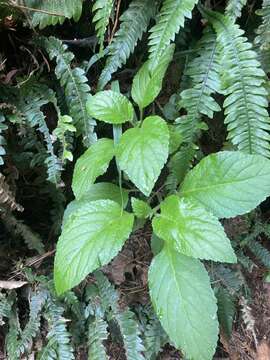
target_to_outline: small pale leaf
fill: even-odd
[[[136,217],[144,219],[148,217],[151,214],[152,210],[151,208],[146,202],[136,198],[132,197],[131,201],[132,207],[132,209]]]
[[[114,155],[114,145],[113,140],[104,138],[99,140],[95,143],[77,160],[74,171],[72,184],[72,188],[76,198],[79,199],[87,192],[90,190],[92,185],[95,181],[97,177],[105,173],[107,169],[110,162]]]
[[[123,95],[117,92],[111,90],[99,91],[96,95],[90,97],[86,105],[89,115],[93,117],[98,120],[113,124],[119,124],[123,123],[127,121],[132,121],[134,114],[134,110],[132,105],[128,99]]]
[[[175,45],[169,45],[163,55],[160,59],[158,64],[154,69],[151,65],[150,60],[144,63],[135,76],[133,80],[132,88],[131,92],[133,100],[139,105],[140,109],[144,108],[153,102],[160,92],[162,88],[162,82],[166,71],[169,64],[172,59],[174,51]]]

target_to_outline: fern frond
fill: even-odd
[[[39,0],[24,0],[24,6],[34,9],[38,10],[34,12],[29,10],[29,15],[33,26],[39,26],[40,30],[50,25],[63,24],[66,18],[69,19],[73,18],[76,21],[78,21],[81,15],[82,9],[82,0],[45,0],[47,1]]]
[[[4,318],[8,318],[12,308],[12,304],[9,298],[4,293],[0,292],[0,326],[3,326],[5,323],[3,319]]]
[[[144,349],[143,343],[141,337],[139,326],[137,321],[136,321],[134,313],[129,310],[121,310],[118,303],[119,299],[117,292],[106,277],[100,272],[97,272],[95,275],[97,281],[97,285],[100,293],[101,301],[103,304],[103,308],[106,309],[111,308],[112,317],[118,325],[122,338],[126,354],[127,360],[143,360],[145,359],[143,355]]]
[[[191,166],[192,161],[196,153],[196,149],[192,143],[185,146],[182,146],[179,151],[174,154],[169,161],[168,166],[169,170],[169,174],[166,180],[166,188],[171,192],[175,191],[179,185],[183,180],[187,172]]]
[[[242,297],[240,302],[241,306],[242,317],[248,331],[250,331],[253,336],[256,348],[258,343],[255,328],[255,319],[252,313],[252,309],[251,308],[248,304],[248,301],[243,297]]]
[[[88,360],[108,360],[109,358],[106,353],[106,350],[103,341],[107,340],[108,336],[108,330],[107,332],[108,325],[106,321],[104,320],[102,312],[100,307],[96,306],[93,318],[89,321],[88,340]]]
[[[62,116],[60,114],[58,121],[57,127],[54,129],[53,134],[54,135],[58,138],[63,148],[62,153],[61,159],[61,163],[64,164],[66,160],[72,161],[73,159],[73,155],[71,151],[70,152],[71,145],[68,140],[68,136],[70,133],[74,133],[76,132],[76,128],[72,125],[72,119],[70,116],[66,115]]]
[[[42,349],[41,351],[38,355],[38,360],[58,360],[56,349],[56,343],[55,339],[51,338],[48,342]]]
[[[38,293],[30,297],[30,302],[29,306],[30,310],[28,323],[27,323],[20,336],[18,347],[18,351],[22,356],[26,352],[30,351],[32,346],[32,342],[38,333],[40,329],[40,325],[41,311],[47,299],[47,292],[43,291],[39,291]]]
[[[243,278],[240,276],[238,272],[224,265],[220,264],[212,264],[210,271],[211,269],[210,275],[213,279],[213,281],[217,281],[219,282],[231,292],[229,293],[235,293],[239,291],[244,284],[245,286]]]
[[[145,350],[144,354],[146,359],[152,360],[156,359],[163,346],[168,342],[168,337],[162,327],[157,317],[153,314],[150,315],[152,315],[149,320],[148,324],[147,324],[143,335],[144,341]]]
[[[187,111],[187,115],[180,117],[176,122],[183,138],[183,142],[189,144],[194,142],[196,135],[201,128],[200,124],[201,116],[205,115],[212,119],[215,111],[221,110],[218,104],[211,95],[216,92],[220,92],[220,80],[219,75],[220,69],[219,56],[217,48],[216,36],[215,35],[211,28],[207,28],[195,49],[198,53],[198,56],[191,60],[187,66],[185,72],[185,76],[189,76],[191,79],[192,87],[181,92],[181,99],[179,103],[179,109],[183,108]]]
[[[56,303],[56,302],[49,298],[46,305],[46,317],[48,321],[49,327],[49,332],[47,336],[48,340],[50,344],[51,349],[54,341],[55,345],[55,348],[59,359],[64,360],[71,360],[75,359],[74,357],[74,353],[73,349],[71,345],[70,336],[69,332],[67,331],[66,324],[67,320],[63,316],[64,308]]]
[[[107,48],[109,51],[105,66],[100,76],[98,84],[98,89],[102,89],[111,79],[113,73],[114,73],[125,64],[132,53],[133,53],[138,41],[142,38],[143,33],[146,31],[151,18],[154,16],[156,8],[154,0],[133,0],[126,11],[120,16],[120,27],[113,38],[112,42]]]
[[[256,241],[249,242],[248,245],[249,250],[253,253],[258,260],[265,266],[270,269],[270,252],[261,244],[258,241],[254,240]]]
[[[5,176],[4,175],[0,173],[0,206],[11,211],[13,210],[22,211],[24,210],[22,206],[18,204],[17,203],[9,188],[9,187],[5,180]]]
[[[223,105],[225,109],[225,121],[228,131],[228,139],[242,151],[253,154],[259,154],[270,157],[269,133],[270,125],[267,109],[268,105],[267,94],[265,87],[265,73],[261,68],[257,58],[257,54],[251,49],[252,45],[248,42],[246,37],[242,36],[244,32],[228,17],[206,10],[207,17],[213,25],[216,31],[222,57],[222,79],[224,91],[226,98]]]
[[[54,151],[53,140],[47,125],[44,113],[41,111],[41,107],[46,104],[51,103],[56,104],[56,99],[53,91],[46,86],[36,82],[25,85],[21,90],[20,102],[18,105],[19,110],[20,110],[29,126],[36,127],[43,136],[46,144],[47,150],[48,155],[46,161],[47,166],[48,180],[54,183],[54,184],[58,184],[60,180],[62,167],[61,168],[61,164]]]
[[[69,113],[72,118],[77,129],[78,135],[82,134],[86,146],[96,141],[96,135],[94,132],[94,127],[97,123],[87,114],[86,105],[87,100],[90,95],[90,88],[87,83],[88,81],[84,70],[78,67],[72,68],[71,63],[75,56],[69,51],[67,51],[67,46],[63,44],[60,40],[52,37],[42,39],[42,43],[49,55],[51,60],[55,59],[57,64],[55,71],[56,77],[60,80],[61,86],[65,89],[66,102],[69,108]]]
[[[226,8],[226,15],[227,15],[234,21],[241,16],[242,8],[246,5],[247,1],[248,0],[228,0],[228,2]]]
[[[216,295],[217,296],[218,312],[218,316],[219,322],[224,331],[228,338],[230,338],[232,331],[234,317],[236,310],[233,296],[226,289],[222,287],[220,287]]]
[[[95,12],[95,13],[93,20],[94,24],[95,22],[95,27],[96,33],[100,47],[100,54],[103,50],[104,46],[104,40],[107,27],[109,23],[109,21],[114,5],[114,0],[96,0],[93,6],[92,11]]]
[[[174,41],[176,35],[179,31],[180,27],[184,27],[185,18],[192,18],[192,11],[198,0],[164,0],[159,14],[157,18],[157,23],[148,31],[151,33],[149,37],[149,56],[151,60],[151,64],[154,68],[159,61],[164,51],[171,41]]]
[[[248,256],[244,254],[242,250],[238,250],[236,253],[238,261],[238,263],[242,265],[247,271],[251,273],[252,272],[254,267],[256,267],[256,264]]]
[[[7,154],[6,153],[4,146],[6,143],[5,139],[2,134],[2,132],[8,129],[8,127],[5,123],[5,117],[4,115],[0,113],[0,165],[2,165],[4,164],[3,155]]]
[[[257,33],[257,37],[255,38],[254,43],[259,45],[261,50],[269,50],[270,48],[270,0],[263,0],[262,8],[256,12],[257,14],[258,15],[262,17],[262,22],[260,26],[258,28],[256,32]]]
[[[15,292],[11,292],[8,297],[11,304],[12,308],[9,315],[8,322],[9,328],[5,341],[5,347],[7,352],[8,358],[9,359],[15,360],[19,360],[20,359],[18,351],[18,337],[21,331],[16,305],[16,294]]]
[[[6,226],[9,232],[15,234],[13,235],[21,236],[27,245],[29,249],[33,249],[37,251],[40,255],[44,253],[44,245],[42,241],[42,240],[38,234],[33,232],[29,227],[20,220],[18,220],[9,212],[1,214],[1,218],[5,226]]]

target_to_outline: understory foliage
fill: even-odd
[[[226,338],[230,339],[239,303],[242,320],[256,340],[255,324],[250,308],[252,293],[245,276],[260,265],[268,280],[270,268],[270,251],[266,241],[270,236],[269,224],[264,220],[264,210],[270,194],[270,144],[269,87],[270,1],[229,0],[225,2],[188,0],[79,0],[17,1],[5,0],[0,3],[0,65],[0,179],[1,259],[0,324],[4,342],[4,357],[14,360],[33,356],[39,360],[76,359],[83,353],[89,360],[107,360],[119,349],[127,360],[156,360],[167,343],[187,359],[210,360],[215,356],[220,329]],[[146,260],[139,257],[132,260],[140,270],[133,273],[124,269],[122,256],[129,245],[133,253],[146,244]],[[132,291],[145,295],[126,302],[127,282],[133,283]],[[243,226],[230,233],[226,227],[235,221],[235,216]],[[145,235],[138,244],[135,240],[138,229]],[[142,285],[135,283],[140,273]]]

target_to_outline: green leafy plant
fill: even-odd
[[[242,13],[253,12],[246,6],[247,0],[230,0],[225,4],[206,1],[201,4],[196,0],[153,0],[37,1],[27,0],[20,2],[6,0],[1,2],[0,29],[8,29],[7,39],[22,25],[30,39],[22,40],[14,36],[11,46],[4,46],[0,54],[0,164],[10,180],[14,191],[10,191],[4,176],[0,173],[0,216],[7,232],[23,238],[28,247],[46,258],[47,246],[50,254],[61,228],[54,259],[54,282],[39,277],[28,281],[38,283],[35,292],[29,294],[27,323],[21,324],[15,291],[0,293],[0,323],[6,322],[6,352],[11,360],[30,354],[33,341],[46,321],[46,340],[38,353],[38,359],[75,359],[77,345],[87,347],[88,359],[108,359],[107,342],[116,337],[124,350],[127,360],[154,360],[166,341],[181,351],[185,357],[194,360],[211,360],[216,350],[219,328],[229,337],[232,332],[237,300],[242,299],[246,284],[237,275],[236,263],[249,270],[254,264],[249,252],[266,268],[270,267],[270,252],[259,239],[260,233],[268,236],[268,228],[257,224],[242,236],[229,239],[222,225],[223,220],[250,213],[270,195],[270,121],[268,112],[269,98],[269,0],[264,0],[260,9],[256,1],[253,5],[259,17],[248,16],[244,25]],[[101,271],[115,258],[138,228],[144,227],[151,232],[151,248],[147,284],[154,311],[121,306],[119,293]],[[46,242],[21,219],[11,212],[24,210],[15,200],[16,184],[27,189],[29,184],[48,202],[44,218],[51,218]],[[247,322],[250,317],[247,301],[243,300],[242,311]],[[92,278],[79,287],[78,296],[71,290],[85,280],[90,273]],[[10,48],[19,50],[10,66]],[[17,59],[23,54],[28,54],[31,64]],[[27,194],[22,198],[30,208],[27,202],[35,196]],[[98,52],[89,44],[99,44]]]
[[[95,182],[98,176],[103,174],[114,156],[119,170],[139,189],[146,201],[145,205],[140,199],[132,198],[132,204],[135,216],[151,218],[154,233],[165,242],[162,249],[153,259],[149,271],[149,286],[152,302],[162,325],[173,343],[184,351],[187,356],[196,359],[209,359],[214,355],[218,333],[217,310],[216,300],[206,271],[199,259],[232,263],[237,261],[231,245],[218,219],[246,213],[253,209],[270,194],[270,161],[260,155],[226,151],[216,153],[205,157],[186,175],[177,193],[165,195],[165,199],[152,210],[151,193],[169,156],[170,132],[165,120],[158,116],[152,115],[134,122],[135,111],[127,98],[115,91],[105,90],[91,97],[87,104],[88,112],[96,119],[116,126],[129,122],[132,127],[124,131],[117,143],[110,139],[100,139],[77,160],[73,178],[73,188],[76,199],[68,210],[57,247],[54,275],[56,290],[60,294],[80,283],[86,275],[106,264],[117,254],[132,231],[134,215],[125,210],[124,201],[120,204],[107,198],[106,193],[100,192],[100,199],[93,201],[87,200],[87,194]],[[153,85],[144,93],[144,85],[137,86],[138,77],[143,85],[149,81],[149,75],[142,67],[134,79],[131,93],[142,114],[143,108],[150,103],[146,98],[153,101],[158,94],[161,78],[157,76],[151,78]],[[185,326],[185,332],[180,331]]]

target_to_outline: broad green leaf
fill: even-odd
[[[132,197],[131,201],[132,207],[132,209],[136,217],[144,219],[148,217],[151,214],[152,210],[151,208],[146,202],[136,198]]]
[[[70,289],[80,283],[89,273],[106,264],[119,252],[132,230],[134,216],[124,211],[123,211],[120,205],[113,201],[109,200],[99,200],[85,203],[68,217],[57,245],[54,269],[54,276],[57,293],[60,294]]]
[[[134,114],[134,110],[132,105],[128,99],[123,95],[117,92],[111,90],[99,91],[96,95],[90,97],[86,105],[89,115],[101,121],[113,124],[119,124],[123,123],[127,121],[132,121]]]
[[[187,174],[180,191],[180,195],[195,201],[201,204],[208,210],[220,218],[229,218],[249,212],[262,202],[266,197],[270,195],[270,160],[258,155],[251,155],[239,152],[234,152],[224,151],[207,156]]]
[[[185,255],[190,256],[195,258],[211,260],[223,262],[236,262],[237,260],[229,240],[226,235],[222,226],[219,222],[217,218],[207,211],[200,205],[185,199],[181,199],[176,195],[171,195],[164,200],[161,204],[161,213],[156,215],[152,223],[153,229],[157,236],[164,240],[177,251]]]
[[[97,177],[105,173],[107,169],[110,162],[114,155],[114,145],[113,140],[104,138],[97,141],[77,160],[74,171],[72,183],[72,187],[74,194],[77,199],[80,199],[84,194],[90,190],[92,185],[95,181]]]
[[[216,301],[212,290],[207,272],[199,260],[188,257],[177,252],[167,245],[163,249],[152,261],[149,272],[149,286],[151,298],[155,309],[163,327],[176,347],[181,349],[189,359],[200,360],[211,360],[215,352],[218,335],[218,324],[216,314],[217,310]]]
[[[162,82],[166,71],[168,66],[172,59],[175,47],[174,45],[169,45],[163,55],[160,59],[159,63],[153,68],[150,63],[150,60],[146,61],[135,76],[133,80],[132,88],[131,93],[133,99],[138,105],[140,109],[144,108],[154,101],[160,92],[162,88]]]
[[[166,122],[158,116],[148,116],[143,122],[141,128],[135,128],[127,130],[122,136],[119,144],[116,150],[116,155],[119,166],[128,176],[133,183],[139,188],[141,192],[148,196],[153,188],[157,179],[160,174],[161,170],[166,162],[168,156],[169,136],[168,128]]]
[[[87,192],[83,194],[79,200],[74,200],[68,204],[65,210],[63,220],[63,226],[70,215],[79,209],[83,204],[87,204],[91,201],[100,200],[106,200],[106,199],[114,201],[124,208],[126,207],[128,200],[128,192],[126,189],[122,189],[122,195],[119,187],[111,183],[102,182],[100,183],[96,183],[90,186]]]

